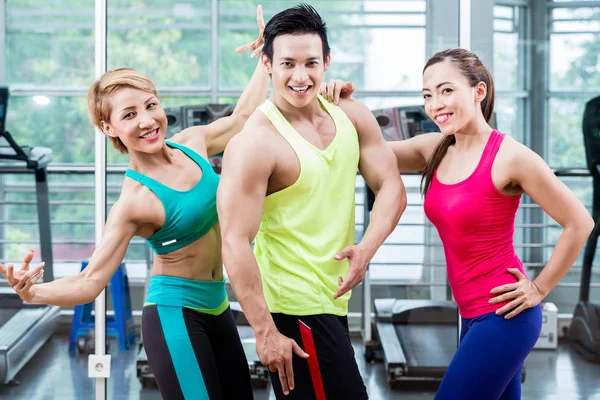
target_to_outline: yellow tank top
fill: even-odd
[[[294,150],[300,162],[300,173],[296,183],[266,197],[260,228],[255,239],[254,252],[261,271],[265,299],[271,312],[298,315],[331,314],[342,316],[347,314],[350,292],[334,301],[333,295],[338,289],[337,276],[347,277],[349,266],[347,260],[337,261],[333,257],[347,246],[354,244],[355,232],[355,186],[359,157],[359,143],[355,127],[341,109],[318,96],[321,107],[332,117],[336,127],[336,134],[330,145],[322,151],[311,144],[296,131],[269,99],[259,107],[282,136]]]

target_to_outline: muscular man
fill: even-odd
[[[356,363],[348,332],[347,314],[350,291],[362,280],[368,263],[384,240],[394,229],[406,205],[405,191],[397,170],[395,156],[385,143],[376,120],[367,108],[355,100],[341,99],[338,106],[328,102],[317,94],[330,60],[325,24],[317,12],[310,6],[300,5],[277,14],[265,25],[262,61],[273,82],[273,94],[248,120],[242,132],[231,141],[226,150],[221,183],[218,193],[218,209],[222,230],[224,263],[236,296],[256,334],[258,356],[270,368],[276,398],[311,399],[365,399],[368,395]],[[357,167],[376,196],[370,225],[361,242],[355,245],[355,184]],[[255,238],[254,255],[250,245]]]

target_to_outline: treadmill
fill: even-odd
[[[55,306],[37,305],[24,303],[11,287],[0,288],[0,384],[7,384],[13,382],[14,377],[52,335],[58,323],[60,308]],[[42,258],[45,262],[43,281],[48,282],[53,280],[53,262],[47,176],[47,166],[51,159],[52,150],[47,148],[20,146],[5,129],[6,114],[9,92],[7,87],[0,87],[0,173],[24,174],[31,173],[35,174],[39,232]]]
[[[412,300],[388,298],[374,299],[375,322],[365,324],[364,329],[368,338],[365,342],[365,358],[367,362],[384,361],[388,382],[393,388],[409,382],[440,381],[458,347],[458,312],[456,304],[452,301]],[[437,126],[430,120],[422,106],[406,106],[372,111],[386,140],[405,140],[423,133],[438,131]],[[372,208],[375,197],[372,191],[366,186],[365,205],[365,230],[369,220],[369,212]],[[365,309],[370,311],[370,293],[365,296]],[[364,283],[366,292],[369,283],[367,278]],[[369,315],[365,319],[371,320]]]
[[[588,168],[593,180],[593,196],[592,215],[595,222],[595,226],[588,239],[584,253],[579,297],[567,335],[572,348],[585,359],[591,362],[600,363],[600,305],[589,302],[589,296],[593,261],[600,232],[600,96],[589,101],[586,105],[582,123]]]
[[[375,324],[376,339],[379,347],[371,345],[370,350],[365,355],[368,362],[381,357],[385,364],[388,381],[391,386],[397,386],[405,381],[438,381],[442,379],[449,364],[456,351],[458,342],[458,311],[455,303],[450,301],[383,299],[376,299],[374,302],[376,319]]]

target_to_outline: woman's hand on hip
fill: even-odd
[[[496,287],[489,292],[495,296],[488,301],[493,304],[508,301],[510,302],[497,310],[495,315],[502,315],[510,311],[511,312],[505,315],[505,319],[510,319],[526,309],[537,306],[544,298],[535,284],[531,281],[517,268],[509,268],[508,271],[518,279],[518,282],[511,284],[507,284]]]

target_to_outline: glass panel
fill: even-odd
[[[600,8],[586,7],[581,7],[579,8],[556,8],[552,10],[552,14],[551,16],[553,21],[560,20],[583,19],[587,20],[590,19],[600,19]]]
[[[372,110],[404,106],[423,106],[423,97],[364,97],[360,96],[358,97],[354,96]]]
[[[6,0],[6,48],[7,82],[11,85],[17,84],[21,87],[59,86],[64,88],[87,87],[94,77],[94,3],[90,1],[84,2],[80,1]]]
[[[108,69],[127,66],[138,70],[149,76],[158,87],[205,88],[210,87],[210,0],[189,1],[184,3],[174,0],[149,0],[133,2],[122,0],[108,2],[109,9],[108,40]]]
[[[576,167],[586,168],[585,148],[583,143],[582,120],[585,104],[590,99],[580,98],[550,98],[549,103],[549,165],[555,168]]]
[[[559,32],[587,32],[594,33],[600,31],[600,21],[588,21],[576,20],[574,21],[558,21],[553,23],[553,31],[558,33]]]
[[[576,90],[600,90],[600,34],[575,34],[563,35],[553,34],[550,39],[550,89],[555,91]]]
[[[33,97],[12,97],[9,102],[7,114],[7,129],[20,145],[49,147],[53,150],[52,161],[56,163],[94,163],[94,130],[88,116],[86,97],[53,97],[35,96]]]
[[[523,114],[524,104],[523,106],[524,100],[512,98],[507,98],[497,97],[495,103],[496,125],[496,129],[511,136],[521,143],[524,143],[524,118]]]
[[[514,29],[514,24],[512,20],[499,19],[495,19],[494,22],[494,29],[495,31],[506,32],[512,32]]]
[[[494,32],[494,58],[493,73],[496,90],[503,91],[513,91],[518,90],[523,87],[524,83],[522,77],[523,75],[520,70],[520,66],[522,66],[523,61],[519,56],[520,42],[518,33],[504,33]]]
[[[392,279],[404,281],[422,282],[425,277],[424,272],[425,252],[429,250],[425,246],[425,234],[427,221],[424,214],[422,204],[422,197],[419,192],[420,176],[404,174],[402,178],[407,191],[407,198],[408,206],[402,216],[402,221],[388,237],[384,246],[380,247],[374,257],[370,268],[371,278],[375,280]]]
[[[522,16],[526,15],[524,7],[512,7],[494,6],[494,12],[496,17],[494,21],[495,26],[493,38],[493,71],[495,86],[497,91],[506,92],[524,90],[525,86],[525,53],[524,48],[526,44],[525,38],[522,37],[524,30],[524,22]],[[498,19],[497,15],[506,13],[506,11],[499,12],[505,8],[510,9],[514,19],[508,20],[502,19]]]
[[[184,97],[169,96],[165,97],[161,97],[161,104],[165,109],[170,108],[183,106],[187,106],[204,105],[210,103],[210,99],[207,97]]]
[[[493,14],[495,19],[499,18],[506,19],[512,19],[514,15],[514,11],[513,7],[501,6],[494,6]]]
[[[352,81],[362,90],[420,90],[421,70],[425,61],[425,26],[424,1],[418,2],[387,1],[366,2],[354,1],[343,1],[311,2],[327,22],[332,61],[327,76]],[[226,1],[220,3],[219,44],[220,71],[219,82],[221,90],[241,89],[248,80],[254,67],[252,63],[240,65],[240,56],[234,53],[235,47],[251,41],[256,37],[255,16],[254,6],[249,6],[240,1]],[[265,21],[284,8],[294,6],[297,2],[283,1],[277,3],[277,7],[267,4],[264,8]],[[402,14],[403,11],[423,11],[422,15]],[[390,12],[395,9],[398,14],[384,15],[384,11]],[[398,28],[402,25],[414,25],[416,28]],[[390,51],[390,43],[393,43],[393,51]]]

